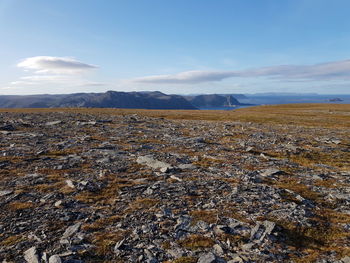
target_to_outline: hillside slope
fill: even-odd
[[[110,91],[103,93],[78,93],[74,94],[42,95],[10,96],[0,96],[0,108],[37,108],[72,107],[85,107],[108,108],[132,108],[155,109],[197,109],[181,96],[175,95],[167,95],[160,92],[150,92],[146,93],[138,92],[123,92]]]

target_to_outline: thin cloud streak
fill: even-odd
[[[22,77],[19,80],[11,82],[10,85],[15,86],[38,86],[53,85],[51,84],[57,85],[82,87],[91,87],[106,86],[106,83],[88,81],[81,78],[78,78],[75,76],[53,75],[36,75],[32,76],[28,76]]]
[[[62,57],[40,56],[33,57],[27,58],[18,63],[16,67],[22,68],[26,70],[33,70],[37,73],[42,74],[40,73],[61,74],[73,74],[85,72],[92,69],[96,69],[97,66],[92,65],[81,62],[76,60],[72,58]]]
[[[344,60],[342,61],[337,61],[311,65],[285,65],[244,70],[240,71],[187,71],[172,75],[159,75],[142,77],[131,80],[132,82],[150,84],[194,84],[207,82],[220,81],[228,78],[239,77],[243,78],[262,77],[266,77],[287,80],[317,80],[315,81],[324,80],[350,80],[350,60]]]
[[[76,59],[64,57],[42,56],[36,56],[27,58],[18,63],[17,67],[25,70],[26,71],[33,71],[32,75],[20,77],[18,80],[11,82],[9,87],[42,87],[49,86],[72,87],[94,87],[107,85],[103,83],[91,81],[85,79],[85,73],[99,67],[92,65],[78,61]]]

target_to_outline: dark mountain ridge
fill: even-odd
[[[239,101],[230,95],[219,95],[215,94],[209,95],[187,96],[175,95],[168,95],[158,91],[150,92],[126,92],[108,91],[104,93],[85,93],[63,94],[17,95],[0,95],[0,108],[48,108],[71,107],[111,108],[159,109],[195,109],[203,107],[215,107],[241,105]]]
[[[155,109],[197,109],[180,95],[167,95],[160,92],[151,92],[147,93],[133,92],[124,92],[108,91],[104,93],[84,93],[66,94],[50,95],[46,94],[40,95],[6,95],[0,96],[0,108],[42,108],[65,107],[81,107],[116,108],[132,108]]]

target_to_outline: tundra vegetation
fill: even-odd
[[[0,109],[0,260],[4,262],[54,262],[163,262],[171,263],[262,262],[350,262],[350,105],[332,104],[297,104],[253,107],[231,111],[100,109],[85,108],[49,109]]]

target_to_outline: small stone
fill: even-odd
[[[60,201],[55,202],[54,206],[58,208],[61,207],[62,203],[63,203],[62,200],[58,200]]]
[[[214,252],[219,255],[223,255],[224,252],[221,246],[217,244],[216,243],[213,247]]]
[[[281,170],[274,168],[269,168],[260,173],[261,176],[267,177],[279,174],[280,172],[281,174]]]
[[[38,253],[37,255],[37,251],[36,247],[32,247],[30,248],[24,252],[24,259],[27,261],[25,262],[32,263],[40,263]]]
[[[47,126],[51,126],[56,125],[61,123],[63,121],[54,121],[50,122],[46,122],[45,125]]]
[[[41,261],[43,261],[45,263],[49,263],[49,258],[47,253],[45,252],[44,251],[41,257]]]
[[[244,261],[241,257],[237,256],[236,257],[226,263],[244,263]]]
[[[54,255],[49,258],[49,263],[62,263],[62,262],[61,258],[57,255]]]
[[[78,232],[82,223],[80,222],[78,223],[77,223],[73,225],[68,227],[64,233],[61,239],[65,239],[70,237],[77,232]]]
[[[175,248],[167,250],[166,252],[171,256],[176,259],[181,257],[184,256],[184,251],[180,248],[175,247]]]
[[[206,253],[208,254],[203,254],[199,259],[197,263],[215,263],[216,261],[216,256],[212,253]]]
[[[172,175],[169,177],[177,181],[182,182],[183,180],[176,176]]]
[[[170,168],[169,170],[169,167],[162,167],[161,169],[160,167],[160,172],[165,173],[169,172]]]
[[[245,243],[247,244],[243,244],[241,248],[243,249],[241,250],[251,250],[252,248],[255,244],[253,243]]]
[[[151,156],[139,156],[136,161],[137,163],[146,165],[154,169],[171,169],[172,167],[170,164],[156,160]]]
[[[3,190],[1,191],[0,192],[0,197],[9,195],[13,193],[13,191],[11,190]]]
[[[125,240],[126,239],[123,239],[119,241],[115,244],[114,248],[114,252],[117,253],[119,253],[120,249],[119,251],[120,248],[123,244]]]
[[[247,147],[245,151],[248,152],[254,152],[254,148],[250,146],[248,147]]]
[[[267,236],[265,235],[270,235],[271,233],[274,229],[276,224],[273,222],[265,220],[261,225],[261,223],[257,223],[255,227],[252,229],[251,234],[250,240],[252,241],[259,242],[257,243],[262,242],[262,240]]]
[[[74,183],[70,180],[66,180],[66,182],[67,186],[74,189],[75,188]]]
[[[177,166],[179,169],[184,170],[189,169],[187,170],[192,170],[197,168],[198,167],[192,164],[181,164]]]

